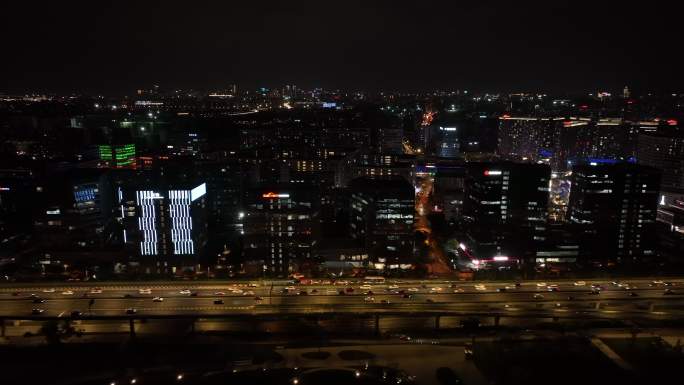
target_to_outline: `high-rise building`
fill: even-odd
[[[653,167],[661,171],[662,175],[661,184],[661,199],[666,203],[671,203],[684,194],[684,132],[673,130],[668,131],[662,130],[658,132],[645,133],[639,134],[637,160],[639,164]]]
[[[477,163],[469,165],[465,185],[464,216],[469,222],[467,233],[474,256],[481,260],[533,262],[540,243],[544,242],[548,216],[549,187],[551,172],[548,165],[538,164],[523,164],[507,162]]]
[[[186,185],[140,185],[117,189],[115,198],[118,202],[123,229],[122,239],[136,251],[141,263],[148,266],[155,264],[157,273],[174,273],[177,267],[194,267],[202,253],[207,239],[206,208],[206,184],[202,183],[193,187]]]
[[[659,171],[650,167],[625,163],[610,165],[581,165],[573,168],[568,214],[569,221],[584,227],[580,242],[580,257],[604,263],[636,261],[640,259],[654,257],[656,253],[654,226],[656,219],[660,178]]]
[[[312,248],[316,242],[316,237],[319,199],[317,190],[299,184],[284,184],[278,185],[261,186],[247,190],[244,201],[245,216],[243,220],[244,232],[244,253],[247,261],[262,261],[263,273],[275,276],[286,276],[290,273],[297,271],[298,267],[312,257]]]
[[[433,191],[434,200],[438,208],[442,210],[447,221],[460,220],[463,214],[465,182],[467,171],[466,166],[456,165],[437,165],[437,170],[434,178]]]
[[[135,144],[125,144],[113,145],[105,144],[103,145],[99,145],[99,152],[100,160],[105,161],[106,166],[116,168],[134,168],[135,164],[136,148]]]
[[[415,191],[412,185],[400,178],[381,180],[366,178],[357,178],[350,183],[350,235],[368,250],[375,268],[382,269],[392,269],[409,267],[412,263],[414,240]]]

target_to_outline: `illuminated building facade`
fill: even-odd
[[[305,263],[312,258],[312,247],[316,244],[318,213],[320,198],[317,190],[310,187],[294,184],[284,184],[280,185],[264,186],[250,189],[246,192],[243,223],[244,233],[244,247],[245,259],[253,261],[263,261],[262,266],[264,274],[275,276],[285,276],[289,273],[296,271],[300,265]]]
[[[642,258],[653,258],[656,253],[654,226],[657,214],[658,196],[660,185],[660,171],[650,167],[624,163],[612,165],[583,165],[574,167],[571,182],[572,186],[568,210],[569,222],[582,226],[583,230],[580,242],[580,257],[606,263],[635,261]]]
[[[206,184],[202,183],[191,188],[176,186],[170,186],[154,189],[145,189],[139,188],[124,190],[120,188],[116,191],[122,223],[126,224],[123,229],[122,237],[125,243],[134,248],[142,263],[155,262],[160,272],[168,272],[179,266],[176,261],[191,261],[200,256],[206,244],[207,233],[206,216]]]
[[[407,268],[412,264],[414,237],[415,194],[413,186],[401,178],[382,180],[363,178],[359,178],[352,181],[350,185],[350,236],[357,240],[360,246],[364,246],[369,253],[376,268],[383,269]]]
[[[637,160],[639,164],[654,167],[662,172],[661,189],[661,195],[667,204],[672,203],[677,199],[684,195],[684,133],[673,129],[668,132],[663,132],[643,133],[639,135]]]
[[[102,145],[98,146],[100,159],[106,162],[107,167],[120,168],[135,168],[135,162],[136,148],[135,144],[121,144],[119,145]]]
[[[541,164],[524,164],[505,162],[497,163],[477,163],[469,165],[465,182],[464,218],[468,223],[467,229],[468,243],[475,257],[481,260],[494,259],[527,262],[533,261],[540,243],[544,242],[548,216],[549,184],[551,175],[550,166]]]

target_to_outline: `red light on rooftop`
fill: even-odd
[[[669,119],[668,121],[667,119],[667,124],[671,126],[676,126],[678,123],[678,121],[674,119]]]

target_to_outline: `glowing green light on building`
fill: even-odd
[[[109,161],[111,166],[119,168],[122,167],[126,167],[134,164],[136,155],[135,144],[127,144],[123,145],[99,145],[100,160]]]

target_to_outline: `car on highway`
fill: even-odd
[[[473,357],[473,347],[472,343],[468,342],[469,343],[465,343],[464,348],[464,355],[466,359],[469,359]]]
[[[674,283],[670,282],[664,282],[664,285],[670,287],[674,286]]]
[[[217,296],[222,296],[226,295],[226,293],[221,291],[217,292],[215,292],[214,295]]]
[[[70,313],[72,318],[78,318],[82,316],[82,312],[78,310],[74,310]]]
[[[104,291],[100,288],[97,287],[92,289],[88,292],[91,294],[100,294]]]
[[[464,289],[462,288],[456,288],[458,289],[454,289],[453,292],[454,293],[463,293],[464,291]]]
[[[259,296],[255,296],[254,299],[256,301],[262,301],[263,299],[263,298]]]
[[[311,290],[311,294],[317,294],[318,292],[318,290],[314,288],[314,289]]]
[[[403,294],[402,297],[402,298],[407,299],[411,299],[414,297],[410,294],[406,293],[407,294]]]
[[[188,289],[184,289],[179,291],[179,294],[184,295],[190,295],[191,293],[192,292]]]
[[[138,289],[139,294],[150,294],[152,293],[151,289],[148,288]]]
[[[676,293],[673,290],[668,288],[668,289],[665,290],[663,294],[666,295],[673,295]]]
[[[486,286],[482,284],[477,284],[479,285],[475,285],[475,289],[478,291],[485,291],[487,290]]]
[[[388,289],[393,290],[399,289],[399,286],[397,285],[390,285],[388,288]]]
[[[45,310],[43,309],[35,308],[33,309],[32,310],[32,314],[35,315],[39,315],[43,313],[44,313]]]
[[[546,287],[547,285],[548,284],[544,282],[540,282],[535,285],[540,288],[542,287]]]
[[[363,290],[371,290],[372,288],[372,286],[370,285],[364,285],[360,286],[360,289]]]
[[[289,287],[285,287],[286,290],[290,291],[294,291],[297,289],[293,286],[287,286]]]
[[[163,302],[164,300],[164,298],[162,297],[154,297],[153,300],[153,302]]]
[[[586,284],[586,282],[584,281],[577,281],[572,285],[577,286],[585,286]]]
[[[72,295],[75,293],[71,290],[67,290],[65,291],[64,291],[60,294],[65,295]]]
[[[534,294],[533,298],[536,299],[542,299],[545,297],[541,294],[537,294],[539,293],[535,294]]]
[[[248,286],[252,288],[254,288],[258,287],[258,284],[254,283],[250,283]]]
[[[559,291],[559,289],[557,285],[550,285],[547,287],[547,291],[551,292],[555,292]]]
[[[44,303],[45,301],[44,299],[40,298],[34,298],[32,301],[32,302],[37,304],[40,303]]]
[[[365,302],[374,302],[375,300],[375,298],[370,296],[366,297],[364,299]]]
[[[410,292],[419,292],[419,289],[414,287],[410,288],[407,290]]]
[[[54,293],[56,290],[53,288],[46,288],[48,289],[44,289],[43,292],[46,293]]]
[[[443,291],[443,288],[441,287],[433,287],[429,290],[432,292],[439,292]]]
[[[501,288],[499,288],[498,287],[497,292],[506,292],[507,290],[507,288],[505,287]]]
[[[129,308],[127,309],[126,310],[126,314],[132,315],[137,313],[137,309],[133,308]]]
[[[216,305],[223,305],[224,303],[223,299],[216,299],[212,302]]]
[[[304,296],[308,295],[308,292],[305,290],[301,290],[297,293],[299,294],[297,295]]]
[[[383,299],[379,302],[382,304],[390,304],[390,301],[386,299]]]
[[[588,293],[591,295],[600,295],[601,291],[600,289],[593,289]]]

